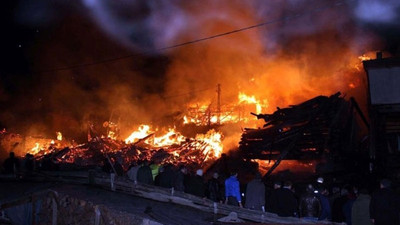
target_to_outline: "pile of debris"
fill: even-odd
[[[35,155],[35,160],[40,163],[42,169],[47,170],[59,169],[60,166],[66,169],[75,169],[95,167],[103,165],[107,161],[112,163],[117,159],[125,169],[128,169],[132,162],[136,162],[140,160],[145,160],[162,164],[171,164],[176,165],[181,164],[203,166],[206,162],[211,161],[215,157],[208,144],[195,139],[188,139],[182,144],[156,148],[143,143],[144,138],[134,143],[126,143],[120,140],[114,140],[110,138],[94,138],[88,142],[75,146],[60,148],[52,145],[48,148],[40,151]]]
[[[318,96],[302,103],[297,105],[292,105],[287,108],[278,108],[273,114],[252,114],[265,121],[263,128],[254,129],[250,128],[246,128],[242,135],[240,143],[240,149],[242,154],[245,158],[260,159],[268,159],[273,160],[281,158],[290,159],[312,159],[320,156],[324,153],[337,152],[344,151],[345,146],[350,146],[347,144],[356,140],[351,140],[355,131],[354,124],[354,111],[358,112],[362,120],[366,121],[355,100],[351,97],[349,102],[339,92],[329,97],[325,96]]]

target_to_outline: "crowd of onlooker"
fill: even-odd
[[[313,221],[324,220],[355,225],[382,224],[394,225],[400,223],[400,198],[397,192],[393,190],[391,181],[387,179],[379,179],[379,186],[342,184],[324,182],[324,177],[319,177],[314,182],[293,184],[290,180],[275,180],[266,182],[258,171],[253,173],[249,182],[239,182],[237,170],[233,170],[228,174],[226,170],[210,169],[205,173],[203,169],[182,165],[178,167],[171,164],[159,164],[145,160],[134,162],[126,170],[122,165],[122,161],[106,158],[103,163],[102,170],[108,173],[114,173],[119,176],[123,176],[135,182],[169,188],[191,194],[217,202],[257,210],[274,213],[282,217],[297,217]],[[11,152],[9,158],[3,162],[2,172],[11,174],[22,168],[28,172],[34,170],[33,157],[27,155],[20,164],[19,160]]]
[[[117,174],[126,176],[133,181],[150,184],[181,191],[218,202],[250,209],[271,212],[283,217],[297,217],[315,221],[324,220],[355,225],[382,224],[400,224],[400,197],[392,188],[392,182],[387,179],[381,179],[377,188],[365,185],[337,184],[327,184],[321,176],[316,181],[306,184],[300,183],[296,185],[289,180],[275,181],[269,185],[265,181],[260,173],[256,172],[247,184],[240,183],[238,179],[238,171],[233,170],[230,174],[225,174],[219,171],[207,171],[207,177],[201,168],[188,168],[184,166],[177,167],[167,164],[162,166],[146,161],[133,163],[125,174],[118,162],[113,165]]]

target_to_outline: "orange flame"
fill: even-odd
[[[179,133],[177,133],[174,129],[170,128],[168,132],[164,135],[160,137],[154,137],[153,144],[153,146],[159,147],[168,146],[175,144],[180,144],[186,140],[186,138]]]
[[[256,113],[258,114],[262,113],[262,112],[264,108],[268,108],[268,104],[267,100],[265,100],[262,102],[256,99],[254,95],[250,96],[249,96],[244,93],[240,92],[238,96],[239,102],[240,103],[255,104],[256,108]]]
[[[222,134],[214,130],[210,130],[205,134],[199,134],[194,138],[188,138],[182,135],[173,128],[169,128],[168,132],[162,135],[156,135],[149,125],[140,125],[137,131],[134,131],[125,141],[126,144],[133,143],[150,135],[150,134],[154,134],[154,136],[144,141],[144,143],[148,144],[156,148],[160,148],[162,147],[167,149],[171,146],[176,145],[181,145],[185,142],[189,141],[189,145],[191,149],[201,150],[204,155],[208,158],[212,158],[219,157],[223,150],[222,138]],[[169,152],[175,156],[179,156],[179,152],[175,150]]]
[[[62,133],[60,132],[56,132],[57,136],[57,140],[60,141],[62,141]]]
[[[29,153],[34,155],[38,153],[43,149],[41,148],[39,143],[35,143],[35,146],[27,153]]]
[[[220,157],[221,154],[223,150],[222,139],[222,134],[218,132],[217,132],[213,129],[211,130],[210,130],[205,134],[198,134],[195,139],[201,142],[203,142],[207,144],[208,145],[203,153],[204,154],[206,154],[213,153],[213,157],[217,157],[216,158]]]
[[[138,140],[141,139],[142,139],[151,134],[150,130],[150,126],[148,125],[140,125],[137,131],[134,131],[129,137],[125,139],[125,143],[130,144],[128,143],[133,143]]]

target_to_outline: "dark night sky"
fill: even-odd
[[[123,99],[118,99],[122,105],[126,102],[134,102],[133,106],[126,110],[121,108],[122,114],[128,114],[136,121],[141,119],[145,121],[154,118],[154,114],[144,119],[142,115],[147,108],[137,106],[145,101],[151,103],[159,93],[165,94],[166,82],[165,72],[171,64],[174,52],[161,52],[154,50],[163,47],[214,34],[212,31],[197,36],[190,34],[191,30],[180,23],[179,18],[187,12],[196,12],[209,6],[201,4],[195,5],[179,1],[167,1],[159,4],[155,1],[144,1],[120,2],[108,1],[100,6],[93,0],[71,3],[64,3],[58,0],[38,2],[22,1],[2,1],[1,13],[3,24],[2,29],[0,77],[0,100],[1,104],[0,127],[26,133],[51,133],[66,126],[70,128],[66,133],[72,135],[86,129],[82,122],[88,120],[103,120],[109,116],[112,110],[116,108],[115,99],[123,94]],[[365,30],[380,38],[380,49],[397,56],[400,51],[399,4],[394,1],[387,0],[388,5],[392,4],[395,11],[394,19],[387,22],[377,22],[373,20],[359,20],[351,24],[357,24],[358,29]],[[64,70],[57,69],[127,56],[134,56],[101,64]],[[148,19],[167,18],[160,27],[169,29],[160,29]],[[279,5],[281,12],[290,14],[294,9],[287,9],[282,5],[293,7],[287,1]],[[291,38],[279,28],[276,37],[285,37],[286,43],[291,43]],[[229,29],[238,29],[252,24],[240,23]],[[110,14],[116,22],[108,24]],[[239,17],[234,17],[229,20],[234,24]],[[129,32],[121,28],[128,23]],[[308,9],[309,5],[295,7]],[[136,117],[131,112],[141,112]],[[176,28],[178,34],[170,33]],[[173,41],[164,41],[172,36]],[[260,17],[259,21],[268,21]],[[159,108],[168,107],[168,103]],[[122,26],[115,27],[115,23]]]

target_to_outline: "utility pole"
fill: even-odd
[[[221,97],[221,84],[217,84],[217,124],[220,124],[221,120],[220,122],[221,110],[221,101],[220,103]]]

